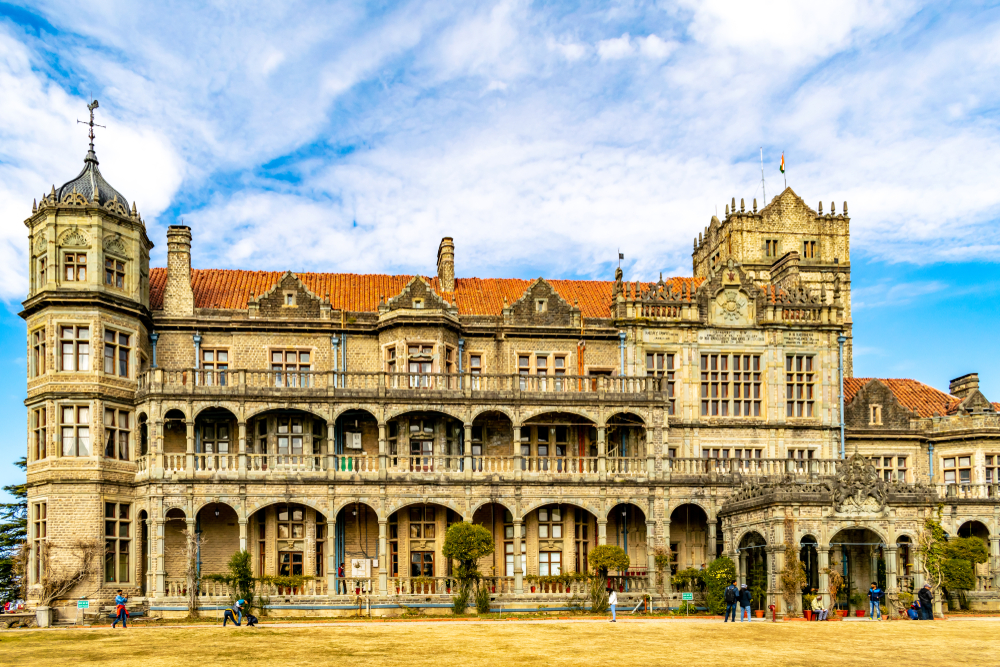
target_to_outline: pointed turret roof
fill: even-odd
[[[98,161],[92,145],[84,160],[84,167],[77,177],[69,181],[57,189],[56,196],[56,201],[62,201],[63,197],[74,191],[82,195],[89,201],[93,201],[95,191],[98,196],[98,203],[103,204],[116,198],[120,202],[127,207],[128,200],[105,180],[98,167]]]

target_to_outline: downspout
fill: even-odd
[[[465,341],[464,338],[459,338],[458,343],[458,361],[457,365],[459,377],[459,389],[464,389],[464,378],[462,377],[463,371],[463,362]],[[462,452],[464,456],[464,427],[462,430],[463,445]]]
[[[342,373],[341,378],[341,387],[343,388],[345,385],[345,377],[347,370],[346,355],[347,337],[346,333],[341,333],[341,353],[342,357],[341,370]]]
[[[844,369],[843,364],[844,344],[848,338],[841,333],[837,339],[839,346],[839,354],[838,367],[840,392],[839,396],[840,410],[840,459],[846,458],[845,445],[845,427],[844,404]]]
[[[625,360],[625,351],[626,331],[620,331],[619,334],[620,345],[619,343],[620,351],[620,375],[624,376],[626,375]]]
[[[157,368],[157,342],[160,335],[156,332],[151,332],[149,336],[151,342],[152,364],[152,368]]]
[[[202,341],[202,336],[197,331],[192,338],[194,343],[195,349],[195,362],[194,369],[200,369],[200,345]]]
[[[934,444],[929,442],[928,447],[928,453],[929,475],[929,482],[933,485],[934,477],[934,469],[933,462]]]
[[[335,334],[331,336],[331,344],[333,349],[334,365],[334,378],[333,387],[335,388],[339,386],[340,366],[340,347],[339,349],[340,340],[338,336]]]

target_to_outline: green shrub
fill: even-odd
[[[470,595],[469,589],[465,587],[459,587],[457,594],[453,596],[453,605],[452,609],[454,614],[459,616],[465,614],[467,608]]]
[[[607,577],[609,570],[614,570],[622,573],[626,572],[630,564],[630,560],[628,556],[621,547],[606,544],[600,545],[591,550],[588,556],[588,560],[594,573],[602,577]]]
[[[490,610],[491,599],[489,587],[484,582],[480,582],[476,594],[475,601],[477,612],[482,615],[488,614]]]
[[[736,568],[734,562],[725,555],[712,561],[702,575],[706,588],[706,605],[711,612],[717,614],[724,613],[726,608],[724,593],[725,588],[736,578]]]
[[[968,560],[956,558],[951,558],[943,561],[941,565],[944,587],[950,591],[969,590],[975,588],[976,581],[972,563]]]

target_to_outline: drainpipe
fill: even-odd
[[[200,345],[202,341],[202,336],[197,331],[192,338],[194,343],[195,349],[195,369],[200,369]]]
[[[340,372],[340,355],[339,348],[340,340],[338,336],[335,334],[331,336],[331,344],[333,349],[334,363],[334,380],[333,385],[335,388],[339,385],[338,379]]]
[[[622,376],[626,376],[625,357],[625,351],[626,331],[619,331],[620,349],[620,373]]]
[[[341,379],[341,388],[345,386],[345,375],[347,371],[346,355],[347,337],[346,333],[341,333],[341,370],[342,374]]]
[[[839,397],[840,409],[840,459],[846,458],[845,447],[845,427],[844,404],[844,368],[843,364],[844,344],[848,338],[842,333],[837,338],[839,346],[839,357],[838,368],[840,393]]]
[[[459,377],[459,388],[464,390],[464,379],[462,378],[463,368],[463,362],[465,341],[464,338],[459,338],[458,343],[458,361],[457,365]],[[462,451],[464,452],[464,447]]]
[[[934,444],[929,442],[928,449],[929,478],[929,483],[933,484],[934,478],[934,467],[933,462]]]
[[[151,342],[152,362],[152,368],[157,368],[157,343],[159,336],[159,334],[155,332],[151,332],[149,336]]]

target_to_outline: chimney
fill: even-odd
[[[168,253],[167,269],[168,273],[163,302],[164,313],[169,316],[190,316],[194,314],[194,302],[193,291],[191,287],[191,257],[190,253],[192,237],[190,227],[179,225],[171,225],[167,231]]]
[[[950,394],[963,400],[973,393],[979,390],[979,382],[978,373],[970,373],[951,380],[949,387]]]
[[[453,293],[455,289],[454,246],[452,237],[444,237],[441,242],[439,247],[437,261],[437,274],[439,282],[439,288],[442,292]]]

